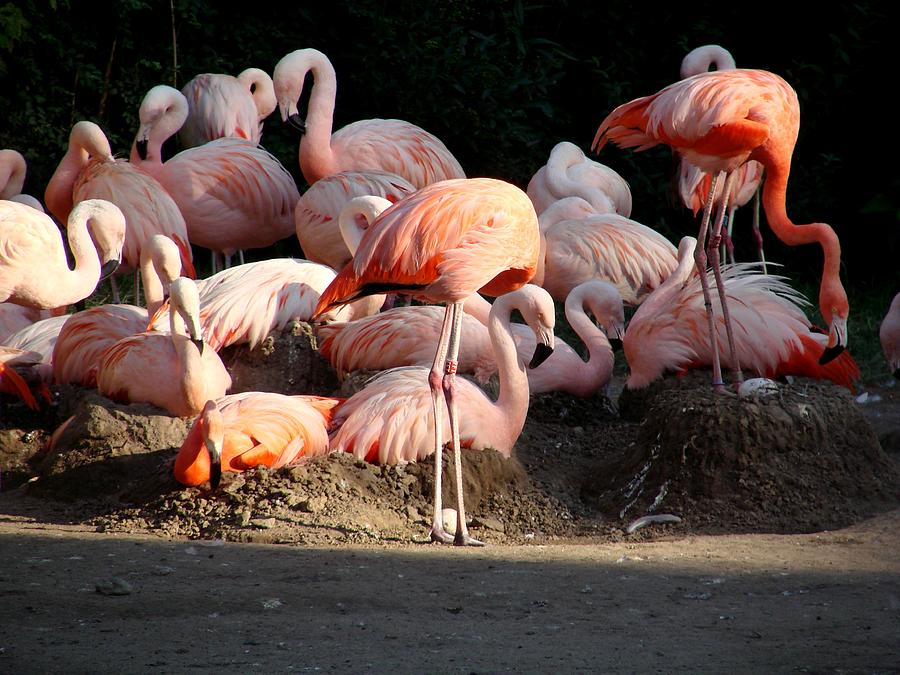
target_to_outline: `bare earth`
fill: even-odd
[[[389,672],[900,672],[900,390],[883,382],[868,386],[870,401],[857,404],[844,389],[798,381],[771,397],[742,401],[710,395],[703,379],[684,378],[640,396],[616,396],[617,411],[602,396],[585,401],[562,395],[535,396],[513,460],[488,452],[466,455],[467,499],[472,533],[490,545],[480,550],[445,547],[426,542],[432,470],[430,463],[396,468],[374,467],[345,456],[322,458],[276,472],[262,470],[227,476],[218,492],[176,485],[169,465],[189,426],[148,406],[117,406],[83,389],[57,388],[54,403],[36,414],[9,400],[0,404],[0,672],[277,672],[290,671]],[[236,351],[225,358],[243,389],[330,393],[338,388],[297,329],[250,355]],[[625,530],[637,517],[664,514],[679,516],[680,521]],[[72,414],[75,418],[48,453],[48,434]]]

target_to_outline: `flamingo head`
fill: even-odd
[[[849,303],[845,291],[838,278],[830,279],[824,276],[820,289],[820,310],[824,319],[829,325],[828,341],[825,349],[819,360],[819,365],[824,365],[838,357],[848,346],[848,333],[847,329],[849,310]]]

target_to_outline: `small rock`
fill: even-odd
[[[298,505],[301,511],[311,513],[319,513],[324,510],[328,500],[326,496],[320,495],[311,497]]]
[[[245,528],[251,521],[252,515],[250,511],[246,509],[240,512],[240,525]]]
[[[277,523],[276,518],[257,518],[250,520],[250,524],[260,529],[270,529],[275,527]]]
[[[108,581],[98,582],[95,587],[96,592],[108,596],[122,596],[131,594],[133,591],[131,584],[121,578],[115,577]]]
[[[496,519],[488,517],[479,517],[476,522],[481,527],[501,533],[505,533],[505,527],[503,523]]]

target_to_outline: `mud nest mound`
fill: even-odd
[[[666,384],[636,395],[623,394],[619,404],[625,416],[642,419],[634,444],[620,455],[597,464],[584,484],[583,497],[609,517],[628,520],[651,514],[671,513],[682,517],[688,527],[709,532],[807,532],[842,527],[900,503],[900,473],[845,389],[820,383],[781,385],[777,394],[740,399],[733,395],[714,395],[706,377]]]

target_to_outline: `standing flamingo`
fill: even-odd
[[[242,472],[257,466],[265,466],[275,469],[295,463],[305,458],[323,455],[328,452],[328,429],[336,406],[341,403],[341,399],[299,395],[295,396],[253,391],[229,395],[207,402],[177,454],[174,466],[175,479],[184,485],[197,486],[208,480],[214,490],[218,485],[222,471]]]
[[[344,267],[319,300],[316,315],[361,296],[389,291],[406,292],[427,300],[447,303],[444,322],[429,378],[435,424],[435,508],[431,536],[435,541],[448,542],[452,540],[443,527],[440,515],[442,433],[439,400],[442,387],[448,408],[455,466],[458,507],[458,525],[454,542],[459,545],[479,544],[467,534],[463,504],[461,463],[455,397],[459,329],[464,300],[476,292],[497,296],[519,288],[532,277],[537,266],[540,241],[537,218],[531,201],[521,189],[503,181],[486,178],[441,181],[424,187],[385,210],[363,234],[353,260]]]
[[[794,375],[830,380],[852,390],[859,375],[858,368],[848,351],[822,367],[815,356],[823,347],[828,337],[815,331],[803,311],[806,300],[785,283],[783,277],[758,273],[759,263],[740,263],[726,267],[723,280],[735,328],[737,359],[757,376],[771,378]],[[711,365],[713,356],[712,343],[705,323],[706,315],[701,284],[692,259],[697,240],[691,237],[684,237],[679,246],[679,265],[669,278],[641,305],[630,320],[624,339],[624,348],[630,371],[626,386],[641,389],[668,371],[679,372]],[[724,329],[724,320],[720,316],[715,325],[721,339]]]
[[[879,336],[885,358],[890,369],[895,377],[900,379],[900,292],[893,299],[888,311],[880,325]]]
[[[660,143],[670,145],[692,163],[714,176],[723,171],[727,172],[724,194],[731,194],[733,172],[749,160],[760,161],[766,172],[762,201],[770,227],[783,242],[790,245],[818,242],[825,253],[818,308],[829,327],[827,346],[819,360],[823,364],[835,358],[847,345],[848,300],[840,279],[840,243],[833,229],[825,223],[795,225],[786,214],[786,193],[792,154],[799,128],[799,106],[796,93],[782,78],[766,71],[734,69],[702,73],[667,86],[658,93],[619,106],[602,121],[594,138],[593,147],[598,153],[609,139],[623,147],[649,148]],[[733,358],[733,340],[723,288],[719,282],[718,239],[725,208],[720,210],[710,243],[710,261],[715,274]],[[706,274],[700,274],[708,309],[709,330],[714,347],[713,384],[718,391],[724,390]],[[712,200],[708,200],[698,239],[705,242]],[[694,251],[698,271],[705,270],[707,257],[702,244]]]
[[[274,86],[283,121],[288,121],[303,132],[299,147],[299,164],[304,177],[310,185],[324,177],[340,171],[355,170],[379,170],[396,174],[406,179],[417,189],[436,181],[465,177],[462,167],[442,142],[430,133],[411,123],[395,119],[371,119],[354,122],[332,133],[337,84],[335,70],[327,56],[316,49],[300,49],[287,55],[279,61],[273,72]],[[314,82],[309,100],[306,122],[301,119],[297,107],[307,73],[312,73]]]
[[[119,263],[126,234],[125,218],[119,208],[104,199],[90,199],[79,203],[69,214],[67,228],[69,247],[75,260],[75,270],[70,269],[60,231],[49,216],[28,206],[10,201],[0,201],[0,302],[7,301],[39,309],[54,309],[83,300],[94,291],[99,280],[113,272]]]
[[[30,195],[22,194],[26,176],[27,168],[25,158],[18,151],[11,149],[2,149],[0,153],[0,199],[14,201],[25,204],[40,211],[44,210],[40,202]]]
[[[140,106],[141,125],[131,149],[131,162],[158,180],[172,196],[184,216],[190,242],[230,257],[238,249],[265,247],[294,234],[293,212],[300,194],[292,177],[275,157],[250,141],[238,138],[222,138],[183,151],[162,163],[162,144],[183,125],[187,114],[187,101],[182,93],[171,87],[160,85],[149,90]]]
[[[175,311],[170,313],[170,333],[144,332],[123,338],[107,349],[97,369],[97,385],[100,393],[117,402],[147,402],[165,409],[173,415],[184,417],[198,415],[209,399],[223,396],[231,386],[231,378],[221,360],[213,349],[204,349],[199,326],[199,299],[195,283],[187,278],[181,277],[172,282],[170,300]]]
[[[524,425],[529,403],[529,393],[525,362],[518,356],[510,329],[510,314],[515,309],[520,311],[542,345],[553,348],[554,309],[552,300],[544,290],[527,284],[516,291],[501,296],[493,303],[489,323],[490,336],[499,368],[500,386],[497,402],[491,401],[480,387],[464,379],[457,382],[454,394],[459,406],[458,433],[461,446],[477,450],[492,448],[509,458]],[[430,384],[431,376],[427,368],[411,367],[388,370],[371,381],[365,388],[346,401],[336,412],[330,444],[332,451],[353,453],[357,458],[381,464],[395,464],[421,460],[434,452],[435,417],[425,414],[433,400]],[[454,415],[449,406],[440,406],[438,422],[453,424]]]
[[[153,234],[165,234],[178,245],[186,274],[193,277],[192,255],[185,220],[176,203],[160,183],[125,160],[113,158],[107,138],[100,127],[92,122],[80,121],[74,125],[70,133],[68,149],[49,182],[45,192],[45,200],[49,211],[61,222],[65,222],[74,204],[89,198],[105,199],[115,204],[123,211],[127,224],[123,257],[123,269],[136,271],[140,264],[141,249]]]

